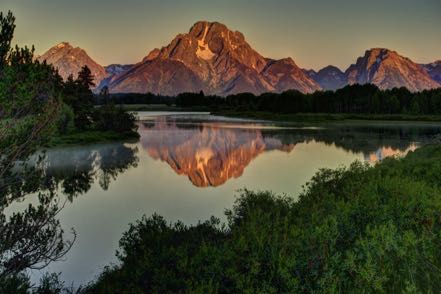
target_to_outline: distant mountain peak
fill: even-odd
[[[305,70],[306,74],[314,80],[325,90],[335,90],[345,86],[347,82],[345,74],[337,67],[332,65],[329,65],[317,71],[311,70]]]
[[[290,57],[286,57],[288,58],[283,58],[279,60],[281,63],[294,66],[298,66],[297,65],[294,60]]]
[[[73,48],[69,42],[63,41],[65,42],[62,42],[56,45],[55,47],[58,49],[69,48]]]
[[[237,31],[232,31],[225,25],[218,22],[198,21],[189,29],[188,33],[178,34],[168,45],[161,48],[152,50],[143,60],[128,71],[109,84],[112,92],[132,92],[137,91],[158,93],[172,95],[182,92],[191,92],[203,90],[204,93],[225,95],[242,92],[250,92],[258,94],[264,92],[277,92],[292,89],[297,89],[304,92],[311,92],[321,88],[318,84],[303,73],[291,58],[277,61],[263,57],[248,44],[243,34]]]
[[[72,46],[69,42],[64,41],[52,47],[42,55],[37,58],[37,60],[46,62],[53,65],[58,71],[61,77],[66,80],[71,75],[75,78],[83,66],[87,65],[91,71],[95,78],[94,83],[98,86],[101,81],[107,76],[106,70],[102,66],[97,63],[81,48]]]
[[[366,52],[371,53],[377,54],[380,53],[395,52],[396,54],[396,51],[391,50],[387,48],[379,47],[372,47],[374,48],[367,49]]]
[[[343,71],[339,68],[333,65],[329,65],[319,70],[319,72],[322,71],[334,71],[343,73]]]
[[[421,65],[431,77],[433,79],[439,83],[441,87],[441,60],[437,60],[429,64],[425,64]]]
[[[388,89],[396,87],[405,87],[412,91],[418,91],[435,88],[440,86],[436,81],[432,79],[426,71],[419,65],[407,58],[400,55],[395,51],[384,48],[373,48],[366,51],[364,56],[358,58],[356,63],[351,65],[345,72],[349,84],[357,83],[362,84],[371,83],[376,85],[382,89]]]

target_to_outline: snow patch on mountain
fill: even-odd
[[[200,58],[205,60],[209,60],[213,58],[215,55],[210,49],[207,42],[206,43],[206,38],[208,31],[208,24],[207,26],[206,24],[205,29],[203,36],[201,40],[198,40],[198,47],[196,53],[196,55]]]

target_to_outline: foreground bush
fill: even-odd
[[[441,189],[441,147],[425,147],[409,155],[404,159],[388,159],[374,167],[355,162],[348,168],[333,170],[324,169],[314,176],[296,202],[289,198],[264,192],[243,191],[232,210],[227,212],[228,224],[224,227],[215,219],[189,227],[179,223],[170,226],[161,216],[145,217],[130,227],[121,240],[118,255],[122,265],[106,268],[94,285],[88,291],[100,293],[133,293],[144,292],[151,293],[180,292],[205,293],[222,292],[226,293],[331,292],[426,292],[439,293],[441,289]]]

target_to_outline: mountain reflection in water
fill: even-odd
[[[366,161],[375,162],[386,157],[406,154],[409,151],[414,150],[422,143],[440,131],[438,127],[420,129],[392,126],[374,125],[370,126],[362,125],[358,126],[334,125],[326,127],[306,128],[286,126],[282,127],[269,124],[262,124],[250,122],[236,122],[192,120],[188,117],[170,116],[158,116],[153,120],[145,121],[140,124],[141,146],[152,158],[165,162],[179,175],[186,175],[196,187],[220,186],[230,179],[240,177],[250,162],[264,152],[275,150],[288,153],[292,152],[298,143],[314,141],[337,146],[349,152],[357,153],[362,152]]]
[[[283,144],[280,140],[269,137],[264,137],[260,129],[231,128],[211,124],[179,125],[176,121],[165,116],[155,120],[153,124],[145,123],[140,125],[141,144],[151,157],[168,163],[176,173],[187,175],[191,182],[197,187],[218,186],[224,184],[228,179],[240,177],[248,164],[262,152],[273,150],[289,152],[294,148],[294,144]]]

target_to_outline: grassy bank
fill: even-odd
[[[136,131],[121,133],[116,132],[112,131],[84,131],[82,132],[78,132],[66,135],[53,137],[47,145],[46,147],[66,146],[73,145],[82,145],[107,142],[124,141],[130,142],[139,140],[139,135]]]
[[[337,121],[354,120],[377,121],[411,121],[434,122],[441,122],[441,115],[422,115],[400,114],[342,114],[320,113],[304,113],[290,114],[266,112],[242,111],[234,111],[225,110],[219,111],[212,112],[212,114],[226,116],[230,117],[245,118],[276,121],[291,122],[316,122]]]

